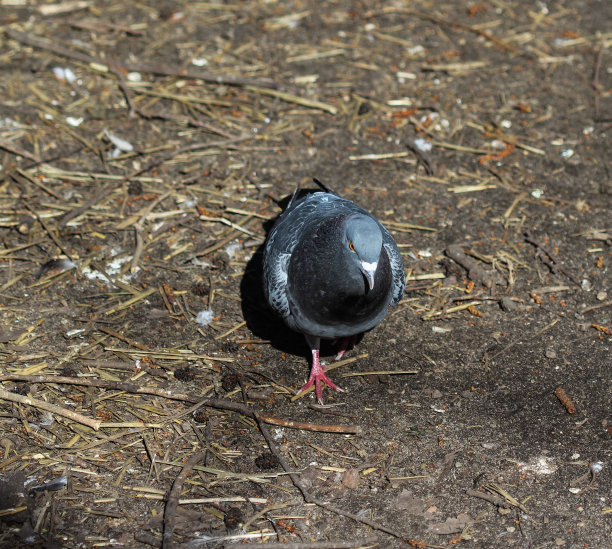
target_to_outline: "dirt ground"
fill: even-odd
[[[254,0],[232,1],[56,2],[0,0],[0,547],[222,547],[238,544],[291,548],[430,547],[612,548],[612,332],[612,3],[607,0],[442,2]],[[308,394],[293,399],[309,373],[309,351],[301,335],[290,332],[266,308],[261,287],[261,245],[285,197],[315,177],[371,211],[391,230],[404,256],[408,283],[403,301],[332,370],[334,347],[324,349],[331,377],[346,393],[325,392],[323,408]]]

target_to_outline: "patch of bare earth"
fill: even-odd
[[[0,0],[0,545],[4,547],[222,547],[238,543],[270,548],[445,547],[605,548],[612,545],[611,419],[612,241],[610,138],[612,134],[612,3],[604,1],[518,2],[263,1],[207,2],[23,2]],[[346,393],[324,392],[325,407],[316,406],[312,393],[295,397],[307,376],[309,352],[301,336],[290,332],[266,309],[261,288],[261,247],[282,199],[314,176],[371,211],[392,231],[405,258],[408,286],[402,303],[335,365],[332,345],[324,349],[331,377]]]

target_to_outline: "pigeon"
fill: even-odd
[[[370,213],[353,202],[334,193],[319,181],[314,179],[321,189],[298,199],[299,187],[270,232],[265,245],[263,257],[263,274],[264,292],[270,306],[284,321],[289,328],[304,335],[312,353],[312,363],[309,379],[299,392],[305,391],[314,384],[316,397],[321,404],[323,384],[342,392],[326,375],[319,358],[320,339],[343,340],[336,360],[341,357],[349,344],[353,344],[357,336],[373,328],[383,320],[389,307],[398,304],[405,290],[405,273],[402,257],[393,238],[384,226]]]

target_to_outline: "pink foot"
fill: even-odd
[[[357,336],[356,334],[348,337],[343,337],[340,348],[335,358],[336,361],[340,360],[345,353],[349,346],[354,346]]]
[[[300,390],[301,393],[306,390],[314,384],[316,397],[319,403],[323,405],[322,392],[322,383],[339,392],[345,392],[333,383],[324,373],[324,369],[319,360],[319,349],[313,349],[312,352],[313,360],[310,375],[308,381]]]

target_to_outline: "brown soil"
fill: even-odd
[[[207,547],[284,542],[289,547],[448,547],[604,548],[612,546],[611,416],[612,238],[610,145],[612,132],[612,2],[591,0],[551,2],[429,2],[271,1],[122,3],[98,0],[80,3],[0,2],[0,383],[0,547],[158,547]],[[409,283],[402,303],[356,345],[330,376],[346,393],[324,392],[326,407],[315,406],[312,393],[291,400],[307,377],[309,352],[301,336],[286,329],[266,308],[261,289],[261,246],[283,198],[314,176],[371,211],[392,231],[404,256]],[[200,311],[211,311],[209,325],[195,322]],[[331,365],[334,347],[323,352]]]

